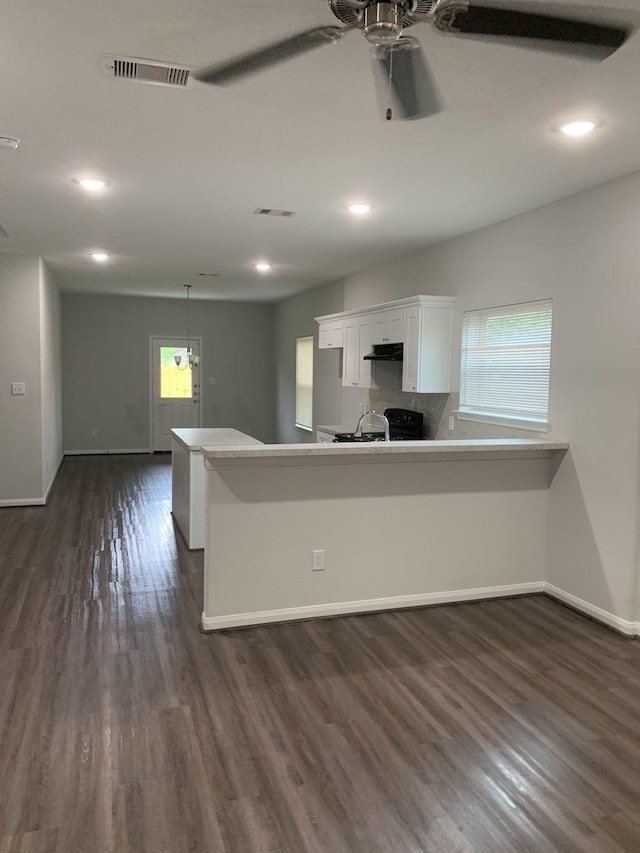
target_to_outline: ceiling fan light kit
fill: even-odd
[[[374,45],[374,63],[390,85],[383,98],[395,100],[394,111],[388,103],[384,104],[387,119],[393,114],[405,119],[426,118],[442,110],[437,86],[428,66],[421,44],[417,39],[403,35],[404,29],[421,22],[431,23],[440,32],[449,35],[482,38],[522,47],[558,52],[601,61],[623,45],[633,30],[630,26],[554,15],[460,0],[330,0],[329,7],[344,26],[318,27],[289,36],[258,50],[224,62],[198,69],[193,76],[201,82],[213,85],[224,85],[266,69],[342,37],[352,30],[360,29],[367,40]]]
[[[377,46],[392,44],[399,39],[402,34],[405,8],[403,4],[390,2],[377,2],[369,4],[364,10],[364,17],[362,31],[365,38],[371,43]]]

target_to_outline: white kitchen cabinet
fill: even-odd
[[[405,316],[402,391],[421,393],[446,393],[450,391],[451,336],[452,332],[453,304],[437,303],[433,305],[417,304],[404,309]]]
[[[372,344],[397,343],[404,342],[404,335],[405,319],[403,310],[388,310],[376,312],[370,315],[372,323]]]
[[[418,393],[448,393],[450,388],[452,329],[454,307],[457,301],[455,297],[446,297],[418,295],[413,297],[360,309],[315,318],[320,328],[320,348],[328,348],[326,341],[331,340],[329,329],[334,324],[342,323],[343,345],[343,385],[348,387],[372,388],[371,362],[363,360],[374,344],[403,343],[403,356],[402,391]],[[333,340],[339,340],[339,333],[335,331]],[[321,331],[326,327],[324,338]]]
[[[318,345],[319,349],[328,348],[342,348],[344,345],[344,320],[340,319],[336,319],[319,323],[319,332]]]
[[[371,388],[371,363],[364,360],[364,356],[371,351],[371,319],[369,315],[356,315],[345,319],[344,326],[344,348],[342,385],[347,387]]]

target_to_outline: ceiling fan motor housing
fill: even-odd
[[[375,45],[383,45],[395,42],[401,36],[403,27],[403,17],[406,9],[402,3],[384,2],[373,2],[364,9],[364,15],[363,34],[368,41]]]

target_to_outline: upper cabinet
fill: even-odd
[[[325,348],[342,348],[344,345],[344,320],[341,318],[336,318],[319,324],[319,332],[318,345],[320,349]]]
[[[388,343],[403,343],[402,391],[418,393],[446,393],[450,391],[452,323],[456,299],[451,297],[417,296],[356,311],[315,318],[319,325],[319,348],[344,347],[343,362],[343,386],[372,388],[371,361],[364,361],[364,355],[370,352],[373,345]]]
[[[349,387],[371,388],[371,363],[364,360],[364,356],[371,351],[371,317],[367,315],[357,315],[344,320],[344,344],[342,385]]]
[[[451,373],[451,344],[454,300],[450,300],[453,304],[420,304],[405,309],[405,324],[404,357],[402,371],[402,391],[420,393],[446,393],[450,391]]]
[[[405,321],[403,309],[393,309],[376,312],[371,315],[372,321],[372,344],[395,343],[399,343],[404,342],[404,331]]]

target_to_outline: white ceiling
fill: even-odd
[[[601,64],[443,35],[424,23],[411,30],[421,40],[447,106],[443,114],[416,122],[384,122],[376,101],[368,45],[359,32],[231,87],[215,88],[192,82],[187,91],[107,78],[102,72],[102,53],[143,57],[195,66],[221,60],[310,26],[338,23],[323,0],[109,0],[4,0],[0,36],[0,135],[15,135],[23,140],[17,152],[0,151],[0,222],[10,237],[0,237],[0,251],[42,255],[65,291],[183,296],[182,284],[193,283],[193,297],[273,300],[365,268],[409,250],[487,225],[640,168],[640,113],[637,90],[640,64],[640,35],[635,34],[617,53]],[[584,112],[600,117],[604,124],[596,136],[577,144],[550,129],[557,120]],[[586,4],[570,0],[561,9],[590,11],[597,18],[640,23],[639,0],[627,0],[631,8],[620,10],[614,0]],[[98,197],[84,194],[71,179],[82,174],[106,176],[112,186]],[[377,206],[368,218],[353,219],[345,205],[364,198]],[[252,215],[256,206],[296,210],[297,216],[286,219]],[[97,266],[87,254],[98,247],[114,255],[109,265]],[[265,257],[276,266],[267,276],[256,273],[252,263]],[[200,278],[199,272],[218,273],[218,278]]]

